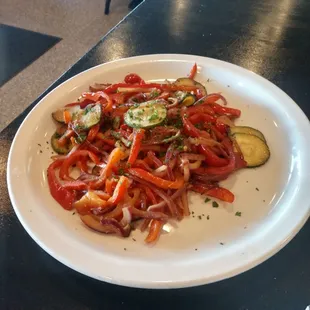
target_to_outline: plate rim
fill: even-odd
[[[306,222],[310,215],[310,204],[308,210],[300,220],[298,225],[295,226],[293,230],[286,234],[286,238],[277,243],[272,249],[250,261],[242,267],[225,273],[220,273],[220,276],[214,276],[206,281],[206,277],[202,277],[194,280],[179,280],[170,282],[162,281],[152,281],[154,282],[131,280],[106,278],[102,276],[87,273],[87,270],[81,270],[70,262],[66,261],[63,256],[53,252],[39,237],[35,235],[28,224],[24,219],[22,213],[19,209],[15,200],[11,178],[12,164],[12,158],[17,138],[22,130],[24,125],[28,120],[33,112],[42,104],[45,99],[68,83],[74,79],[91,71],[104,66],[110,64],[142,60],[149,61],[195,61],[199,63],[199,59],[203,59],[207,61],[218,63],[235,69],[242,73],[253,74],[255,78],[268,83],[281,94],[287,97],[288,101],[294,105],[300,116],[304,118],[302,122],[308,122],[308,128],[310,123],[307,117],[299,106],[283,91],[276,85],[259,75],[251,71],[236,65],[220,60],[208,57],[185,54],[151,54],[113,60],[113,61],[97,65],[81,72],[60,84],[42,98],[31,110],[25,118],[15,134],[10,150],[7,165],[7,181],[9,194],[12,205],[17,216],[26,231],[37,244],[54,258],[72,269],[87,276],[103,281],[115,284],[133,287],[150,288],[160,289],[163,288],[178,288],[195,286],[218,281],[240,274],[258,265],[272,256],[283,248],[286,244],[290,242],[303,226]]]

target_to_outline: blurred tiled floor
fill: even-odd
[[[105,0],[0,0],[0,23],[38,32],[62,38],[62,40],[44,54],[25,69],[19,73],[0,88],[0,103],[1,107],[0,120],[0,131],[5,127],[28,106],[51,84],[66,71],[107,33],[112,28],[126,16],[129,12],[128,5],[130,0],[111,0],[110,15],[104,15],[104,10]]]

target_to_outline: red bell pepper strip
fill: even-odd
[[[147,171],[152,172],[152,170],[148,163],[146,161],[139,159],[137,159],[134,164],[133,167],[137,168],[141,168]]]
[[[65,182],[62,184],[63,188],[70,190],[79,190],[77,191],[85,190],[89,187],[88,186],[85,182],[78,180],[73,180],[75,181],[71,181]]]
[[[157,200],[155,195],[151,189],[145,185],[141,184],[139,184],[139,188],[140,187],[144,190],[147,197],[147,198],[151,204],[157,204]]]
[[[89,130],[87,138],[88,141],[91,142],[95,139],[98,133],[100,128],[100,124],[98,124],[94,126]]]
[[[206,192],[210,189],[215,187],[214,183],[211,182],[207,184],[192,184],[187,188],[190,190],[198,193],[202,195],[206,194]]]
[[[106,165],[102,170],[98,180],[90,184],[91,188],[97,189],[104,185],[107,178],[108,178],[111,176],[113,167],[119,163],[124,157],[124,154],[121,149],[117,148],[114,148],[112,152],[110,154]]]
[[[221,200],[227,202],[232,203],[234,200],[234,194],[228,190],[224,188],[219,187],[215,187],[213,188],[208,190],[205,194],[208,196],[210,196]]]
[[[197,72],[197,64],[195,63],[192,68],[189,75],[189,78],[194,79],[195,76]]]
[[[227,175],[232,172],[236,169],[236,155],[233,150],[232,144],[228,137],[221,143],[225,146],[229,154],[229,161],[227,165],[225,166],[217,167],[213,166],[207,167],[205,168],[201,167],[195,170],[198,173],[204,175],[218,176],[222,176]]]
[[[152,220],[150,227],[149,233],[145,240],[146,243],[150,243],[154,242],[159,238],[161,230],[164,224],[164,222],[159,220]]]
[[[203,99],[202,100],[201,106],[202,105],[215,103],[218,100],[223,98],[226,99],[223,96],[217,93],[212,93],[214,94],[209,94]],[[225,101],[226,103],[226,100]]]
[[[87,150],[77,150],[64,160],[64,161],[60,169],[59,176],[62,180],[72,180],[72,179],[69,175],[69,168],[78,160],[82,157],[89,156],[92,161],[97,164],[100,162],[98,157],[93,153]]]
[[[116,141],[116,140],[109,138],[106,137],[103,133],[99,132],[98,132],[96,136],[96,138],[100,139],[102,141],[107,144],[111,146],[114,146]]]
[[[184,184],[184,180],[182,176],[178,176],[175,181],[170,181],[157,177],[146,171],[142,169],[138,168],[132,168],[128,170],[130,174],[131,174],[142,179],[155,185],[160,188],[167,189],[177,189],[181,188]]]
[[[114,179],[110,180],[112,179],[106,179],[105,184],[105,191],[110,195],[108,196],[112,196],[115,188],[117,184],[117,183]]]
[[[204,123],[216,123],[216,118],[210,115],[206,114],[195,114],[191,116],[190,115],[189,119],[192,124],[195,124],[203,122]]]
[[[59,159],[55,161],[48,167],[47,174],[47,176],[50,192],[52,196],[64,209],[68,210],[72,210],[73,206],[72,205],[76,198],[76,196],[75,192],[70,191],[62,186],[58,180],[54,171],[62,165],[64,160],[63,159]]]
[[[180,115],[181,114],[184,130],[187,135],[194,137],[203,137],[210,138],[210,135],[206,132],[198,129],[192,124],[188,118],[188,116],[186,113],[186,108],[183,108],[182,107]]]
[[[163,165],[162,161],[156,157],[155,153],[152,151],[148,151],[147,156],[147,157],[152,164],[157,168],[158,168]]]
[[[205,161],[206,162],[208,166],[216,167],[220,167],[225,166],[229,163],[228,159],[219,157],[209,148],[207,146],[199,145],[198,148],[200,153],[206,156]]]
[[[69,139],[74,135],[74,131],[70,129],[68,129],[60,138],[58,141],[59,146],[63,146],[68,142],[68,138]]]
[[[88,105],[94,102],[92,101],[94,100],[84,99],[83,101],[79,102],[75,102],[67,104],[64,106],[67,107],[80,106],[81,109],[83,109]]]
[[[216,125],[215,126],[218,131],[223,135],[227,135],[227,128],[228,126],[222,123],[216,122]]]
[[[145,130],[140,128],[141,129],[134,129],[133,134],[134,132],[133,142],[131,146],[130,153],[128,160],[128,165],[131,166],[133,165],[139,154],[144,136]]]
[[[113,102],[109,95],[104,92],[100,92],[102,98],[106,99],[107,103],[104,107],[104,112],[108,112],[112,111],[113,103]]]
[[[170,96],[171,97],[170,93],[166,91],[164,91],[164,92],[159,95],[159,96],[154,98],[154,100],[157,99],[163,99],[167,100]]]
[[[212,104],[210,104],[210,106],[214,111],[216,113],[222,115],[231,115],[236,117],[240,117],[241,113],[242,112],[238,109],[230,108],[221,106],[221,105],[214,103]]]
[[[122,200],[123,200],[130,184],[129,180],[127,177],[123,176],[121,176],[118,182],[114,191],[113,195],[108,201],[109,204],[115,205],[121,201]]]
[[[111,94],[110,97],[114,102],[118,105],[125,103],[125,94],[123,93],[114,93],[116,94]]]
[[[76,162],[77,167],[83,172],[86,173],[88,173],[87,159],[83,158],[82,160],[82,158]]]
[[[191,115],[199,113],[207,114],[211,115],[215,115],[215,113],[212,108],[207,105],[201,105],[203,104],[195,106],[188,107],[186,112],[187,112],[188,115]]]
[[[94,102],[98,102],[101,99],[105,99],[107,103],[104,107],[104,111],[106,112],[110,112],[112,110],[113,102],[109,95],[105,92],[103,91],[99,91],[94,93],[90,92],[84,92],[82,95],[83,98],[91,100]]]
[[[99,100],[101,97],[101,92],[84,92],[83,94],[82,92],[82,97],[93,102],[93,103],[99,101]]]

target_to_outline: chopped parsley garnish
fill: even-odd
[[[160,94],[160,92],[159,92],[157,90],[153,91],[150,95],[150,99],[152,99],[158,97]]]
[[[213,208],[218,208],[219,206],[219,204],[215,201],[213,201],[212,204]]]
[[[121,139],[121,137],[120,133],[113,131],[111,131],[111,135],[115,138],[117,139]]]
[[[86,134],[82,134],[82,133],[78,135],[75,139],[75,141],[79,144],[85,141],[85,140],[87,136]]]
[[[237,216],[241,217],[241,214],[243,214],[239,211],[238,210],[235,214],[235,216]]]
[[[156,110],[152,110],[154,111],[152,115],[149,117],[149,121],[157,120],[159,118],[158,113],[158,111]]]
[[[198,123],[194,125],[196,126],[195,127],[198,129],[203,129],[203,124],[199,123]]]
[[[133,113],[130,109],[128,112],[129,117],[132,118],[134,117]]]
[[[93,106],[87,106],[84,111],[85,115],[87,114],[91,111],[92,107]]]
[[[205,201],[205,203],[208,203],[211,199],[210,198],[206,198]]]
[[[180,128],[184,127],[183,126],[183,123],[181,118],[177,119],[176,120],[174,123],[174,126],[179,129]]]
[[[123,168],[120,168],[118,172],[119,175],[124,175],[125,172]]]
[[[57,132],[55,132],[55,138],[58,139],[62,136]]]

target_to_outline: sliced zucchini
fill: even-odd
[[[73,107],[65,109],[59,109],[51,114],[54,120],[58,122],[63,124],[65,123],[64,118],[64,111],[68,111],[72,114],[71,115],[77,114],[80,112],[78,111],[82,111],[79,106],[74,106],[76,107]]]
[[[190,78],[185,77],[183,78],[178,78],[174,83],[175,85],[182,86],[195,86],[195,80],[194,80]]]
[[[251,127],[243,126],[234,126],[236,127],[231,127],[229,131],[230,135],[235,135],[233,134],[240,133],[247,134],[256,136],[265,142],[266,142],[266,140],[263,134],[258,130]]]
[[[174,83],[175,85],[182,86],[195,86],[199,88],[200,89],[203,96],[206,96],[207,94],[206,88],[200,83],[196,81],[195,80],[190,78],[185,78],[185,77],[183,78],[178,78]]]
[[[60,135],[56,132],[52,135],[51,140],[51,145],[54,151],[59,154],[65,154],[69,153],[69,152],[72,147],[71,143],[67,143],[66,145],[62,146],[59,145],[58,140],[60,139],[61,135]]]
[[[60,123],[64,123],[63,124],[65,123],[64,118],[64,112],[63,114],[64,110],[62,109],[60,109],[52,113],[52,116],[54,120]]]
[[[193,105],[196,101],[196,97],[193,95],[187,95],[182,101],[181,106],[189,106]]]
[[[270,151],[268,146],[263,140],[256,136],[251,134],[239,133],[235,133],[232,137],[234,138],[240,149],[244,157],[244,159],[247,163],[247,167],[257,167],[262,165],[266,163],[270,156]]]
[[[167,109],[163,104],[150,101],[151,102],[146,102],[141,104],[137,107],[130,108],[126,113],[124,117],[124,120],[127,125],[134,128],[148,128],[153,127],[162,123],[166,119],[167,113]]]
[[[74,113],[72,117],[73,125],[76,131],[81,131],[86,130],[99,123],[101,119],[102,113],[102,109],[100,104],[97,104],[93,105],[89,105],[84,109]]]

